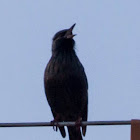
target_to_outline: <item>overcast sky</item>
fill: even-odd
[[[136,0],[95,0],[75,0],[19,0],[1,0],[0,3],[0,84],[0,122],[34,122],[43,121],[50,122],[53,118],[45,96],[43,82],[44,70],[51,56],[51,45],[53,36],[58,30],[69,28],[72,24],[77,23],[73,32],[78,35],[75,37],[77,54],[85,68],[89,84],[89,111],[88,120],[92,121],[103,120],[121,120],[140,119],[140,72],[140,7],[140,1]],[[59,132],[55,133],[51,127],[39,127],[37,128],[0,128],[0,138],[4,140],[57,140],[62,139]],[[89,126],[84,140],[130,140],[130,126]],[[68,140],[68,136],[63,140]]]

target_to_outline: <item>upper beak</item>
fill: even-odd
[[[72,25],[69,30],[70,31],[72,32],[73,28],[75,27],[76,23]]]
[[[65,35],[66,38],[72,38],[77,34],[72,34],[72,32],[76,24],[76,23],[72,25],[68,30]]]

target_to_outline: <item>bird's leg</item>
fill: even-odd
[[[77,131],[78,129],[79,131],[81,124],[82,120],[83,119],[79,116],[75,123]]]
[[[58,113],[55,118],[53,118],[55,119],[51,121],[51,123],[53,126],[54,131],[57,131],[58,129],[58,121],[60,117],[60,115]],[[56,122],[56,126],[55,124]]]

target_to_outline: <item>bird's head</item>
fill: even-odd
[[[73,24],[69,29],[65,29],[58,32],[54,35],[53,40],[52,50],[54,51],[59,50],[66,50],[73,49],[74,48],[75,40],[74,42],[73,37],[77,34],[74,34],[72,33],[73,29],[76,24]]]

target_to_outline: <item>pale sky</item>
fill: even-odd
[[[0,65],[1,63],[0,72],[0,122],[50,122],[53,118],[45,96],[43,82],[44,70],[48,62],[51,55],[51,45],[53,36],[58,30],[69,28],[72,24],[76,23],[74,33],[78,35],[75,37],[76,45],[76,52],[84,67],[88,78],[89,88],[89,106],[88,121],[123,120],[140,119],[140,79],[140,9],[140,1],[136,0],[119,0],[115,1],[111,0],[89,0],[85,1],[81,0],[58,0],[60,1],[52,0],[0,0]],[[52,127],[33,127],[31,128],[0,128],[0,138],[4,140],[58,140],[62,138],[59,132],[54,132]],[[130,140],[130,126],[89,126],[84,140]],[[68,140],[68,133],[67,136],[64,140]]]

